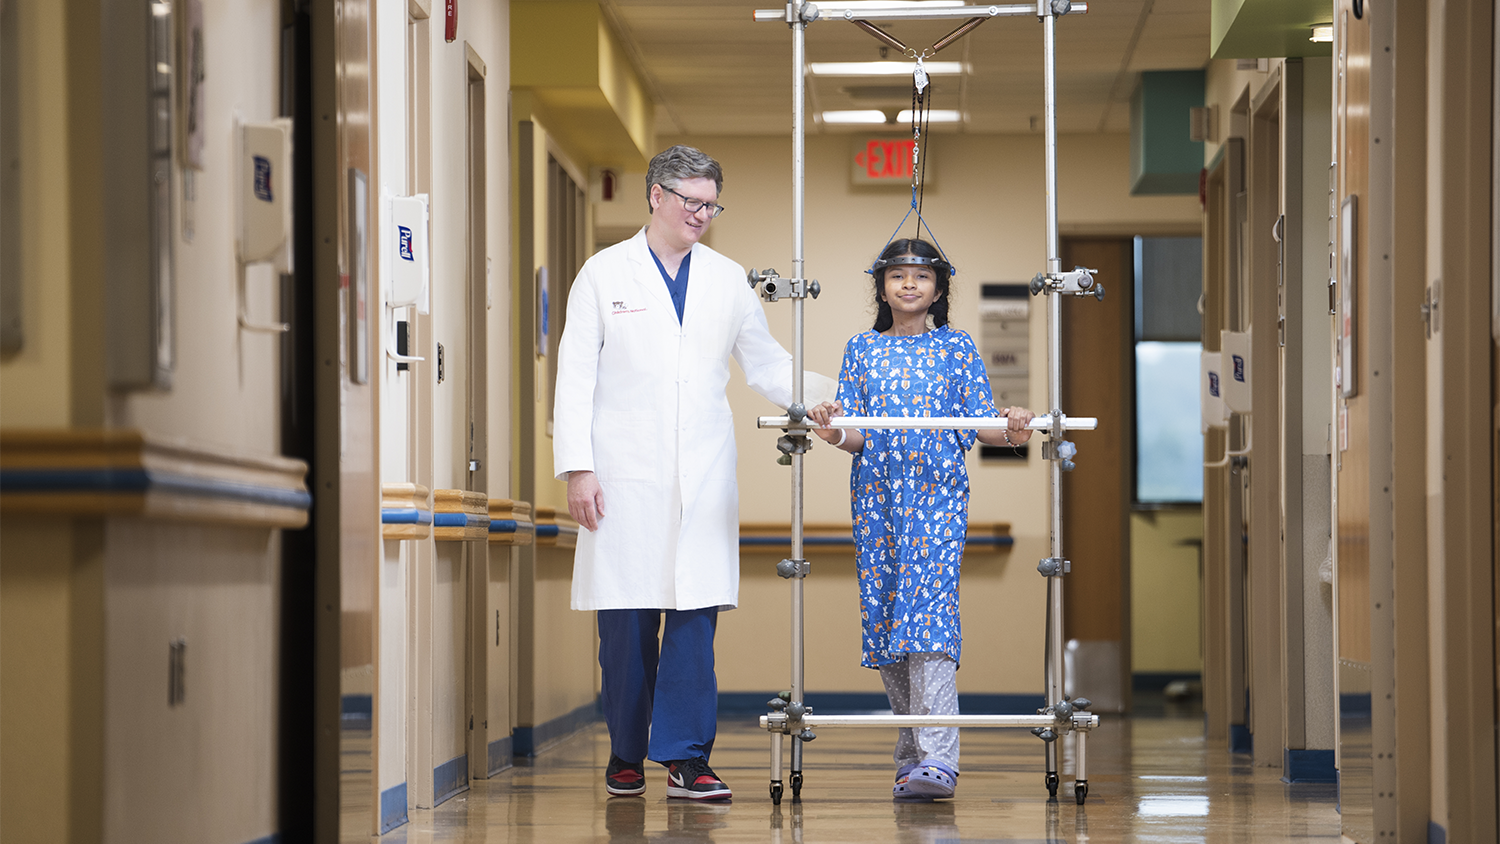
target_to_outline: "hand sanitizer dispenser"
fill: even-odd
[[[244,124],[240,127],[239,220],[239,259],[244,264],[270,262],[279,273],[290,273],[292,269],[292,121],[286,117],[265,123]]]
[[[1224,402],[1230,411],[1238,413],[1251,413],[1251,332],[1221,331],[1222,376],[1221,381]]]
[[[429,231],[428,196],[424,193],[414,197],[389,197],[388,230],[383,238],[388,253],[386,261],[389,271],[385,293],[387,306],[392,308],[415,306],[420,314],[429,313],[429,256],[428,247]]]
[[[1201,404],[1202,433],[1207,433],[1211,427],[1225,427],[1228,419],[1228,411],[1223,398],[1223,379],[1222,352],[1201,352],[1200,396]]]

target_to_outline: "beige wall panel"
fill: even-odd
[[[279,358],[282,335],[243,330],[238,325],[237,176],[235,121],[264,122],[279,116],[281,34],[279,4],[268,0],[243,3],[203,5],[205,72],[204,168],[194,175],[197,201],[183,202],[181,186],[175,186],[174,303],[175,369],[170,392],[134,392],[112,401],[111,420],[114,425],[191,438],[197,441],[230,444],[256,452],[279,453]],[[268,264],[245,267],[246,312],[259,323],[279,323],[280,279]],[[190,241],[183,237],[184,215],[192,215],[194,235]]]
[[[1135,673],[1198,673],[1203,667],[1200,627],[1199,585],[1204,521],[1199,507],[1169,510],[1133,512],[1130,517],[1131,667]]]
[[[536,669],[532,726],[541,725],[593,702],[598,692],[597,638],[595,613],[567,610],[570,602],[573,549],[539,545],[536,549],[534,654]]]
[[[109,842],[161,844],[256,840],[278,830],[275,799],[279,574],[277,534],[271,530],[175,526],[121,518],[108,520],[106,569],[104,803]],[[185,641],[185,695],[179,705],[168,705],[169,644],[178,638]]]
[[[432,658],[432,726],[430,767],[435,768],[465,753],[465,705],[466,581],[462,542],[439,542],[437,546],[434,570],[431,654]]]
[[[960,693],[1041,693],[1043,686],[1041,655],[1043,649],[1045,580],[1036,573],[1034,560],[1047,555],[1046,541],[1029,540],[1005,552],[969,552],[963,562],[961,601],[964,641]],[[720,692],[766,692],[769,696],[790,687],[790,585],[774,572],[782,553],[742,552],[739,609],[721,614],[716,642],[716,666]],[[861,621],[853,552],[808,551],[812,571],[805,583],[805,671],[807,692],[884,692],[878,672],[861,666]]]
[[[488,613],[484,621],[486,632],[488,695],[486,713],[489,743],[509,741],[514,723],[512,698],[514,694],[511,671],[513,660],[513,637],[510,608],[514,589],[516,549],[512,547],[491,548],[489,554]],[[502,765],[510,765],[511,759],[495,760]]]
[[[100,527],[61,518],[26,516],[23,523],[9,518],[0,523],[0,722],[7,726],[0,733],[0,840],[36,842],[97,840],[102,836],[103,782],[99,751],[103,738],[103,568],[97,538]]]
[[[19,229],[7,239],[6,249],[20,249],[22,328],[25,343],[19,353],[0,359],[0,425],[46,427],[68,425],[73,415],[68,385],[73,362],[70,342],[71,274],[75,271],[69,183],[70,156],[78,155],[69,132],[68,92],[68,6],[64,3],[23,3],[17,7],[18,137],[21,166],[17,173],[6,177],[20,179]]]

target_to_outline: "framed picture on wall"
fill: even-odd
[[[536,269],[536,299],[537,307],[535,333],[536,341],[536,356],[544,359],[549,353],[550,327],[550,302],[549,273],[546,265]]]
[[[1340,228],[1338,254],[1339,314],[1339,380],[1342,397],[1349,398],[1357,395],[1358,382],[1356,376],[1356,334],[1357,324],[1355,311],[1356,303],[1356,216],[1357,210],[1356,195],[1350,195],[1341,204],[1339,219]]]
[[[368,195],[367,176],[360,170],[352,167],[349,172],[349,229],[348,240],[349,300],[350,314],[349,335],[350,345],[349,378],[354,384],[367,384],[369,379],[368,322],[368,254],[369,244]]]

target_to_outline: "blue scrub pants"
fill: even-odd
[[[684,611],[652,609],[601,610],[597,612],[600,641],[599,660],[602,671],[602,704],[614,754],[627,762],[638,763],[647,758],[661,763],[710,755],[716,734],[717,684],[714,669],[714,640],[718,611],[717,607]],[[664,614],[665,624],[658,651],[658,630]]]

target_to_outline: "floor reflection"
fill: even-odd
[[[933,803],[892,802],[891,736],[870,729],[826,730],[805,751],[802,800],[773,805],[768,794],[769,762],[765,737],[751,717],[723,718],[713,761],[715,770],[736,790],[733,802],[695,803],[665,798],[665,770],[648,765],[645,798],[608,798],[601,783],[610,748],[602,727],[593,727],[538,757],[473,785],[472,791],[434,810],[413,810],[411,822],[380,839],[391,844],[447,844],[451,842],[609,842],[613,844],[820,844],[824,842],[940,844],[951,842],[1266,842],[1339,842],[1339,823],[1334,786],[1293,786],[1280,782],[1278,770],[1251,767],[1248,759],[1204,746],[1200,713],[1163,714],[1142,718],[1107,718],[1089,741],[1090,791],[1086,805],[1077,806],[1068,786],[1050,801],[1043,783],[1043,755],[1036,739],[1023,731],[966,730],[957,798]],[[1065,783],[1071,786],[1072,751],[1065,747],[1061,758]]]

